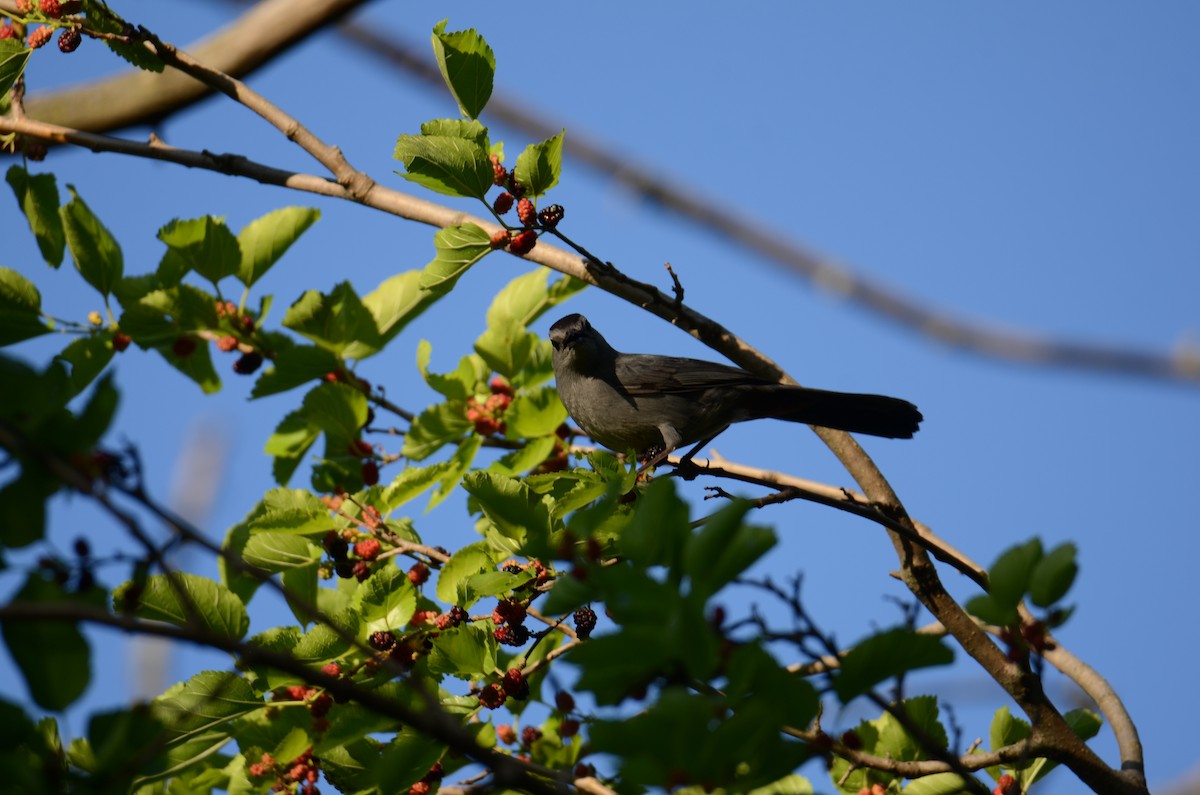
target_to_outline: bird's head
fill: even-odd
[[[597,361],[614,358],[617,353],[607,342],[599,332],[595,330],[584,316],[579,314],[570,314],[555,322],[550,328],[549,337],[554,351],[553,358],[556,366],[586,366]]]

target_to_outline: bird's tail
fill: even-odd
[[[848,393],[794,387],[768,389],[758,404],[765,412],[762,416],[852,432],[890,438],[912,438],[924,418],[916,406],[905,400],[881,395]]]

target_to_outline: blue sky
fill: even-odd
[[[1188,2],[1009,4],[568,4],[520,7],[454,2],[374,5],[360,18],[427,53],[429,29],[439,20],[482,31],[498,56],[497,92],[521,101],[557,126],[621,152],[629,165],[689,186],[693,194],[844,262],[852,270],[942,311],[1005,329],[1167,352],[1200,344],[1196,296],[1200,294],[1200,110],[1200,9]],[[1080,545],[1079,610],[1059,638],[1115,685],[1142,732],[1151,787],[1161,787],[1193,769],[1194,752],[1185,720],[1200,708],[1190,671],[1199,648],[1191,620],[1199,530],[1191,503],[1200,480],[1197,387],[1002,363],[947,348],[859,309],[655,207],[569,159],[551,199],[566,206],[566,233],[634,276],[670,288],[662,263],[672,262],[693,307],[726,323],[807,386],[897,394],[919,404],[927,421],[914,441],[864,440],[912,514],[983,564],[1029,536]],[[260,284],[282,309],[308,287],[326,288],[348,277],[363,294],[393,273],[423,265],[432,255],[432,230],[353,206],[163,164],[58,150],[41,166],[76,186],[123,243],[127,273],[154,269],[162,251],[153,233],[171,218],[221,213],[235,229],[279,205],[318,205],[324,217]],[[218,539],[270,484],[269,460],[260,452],[270,426],[299,399],[295,394],[247,403],[250,382],[229,374],[223,392],[209,399],[153,357],[131,351],[117,362],[124,395],[116,435],[139,443],[156,493],[169,494],[197,426],[229,446],[219,492],[203,526]],[[249,82],[386,185],[406,190],[390,156],[397,135],[457,111],[448,94],[415,84],[327,32],[255,75]],[[783,539],[762,573],[803,572],[811,610],[844,643],[897,620],[890,544],[878,528],[813,506],[789,504],[759,513]],[[415,372],[415,346],[423,336],[434,343],[434,369],[449,369],[480,332],[490,295],[527,266],[496,256],[469,274],[455,294],[359,371],[400,404],[418,410],[435,399]],[[246,110],[216,98],[155,129],[173,145],[241,153],[272,165],[316,171],[316,166]],[[848,486],[831,455],[804,427],[767,422],[734,428],[713,445],[730,459]],[[619,349],[716,357],[687,336],[609,295],[592,290],[572,301]],[[33,277],[54,314],[80,319],[100,303],[70,268],[49,272],[11,205],[0,217],[5,243],[0,263]],[[1001,696],[968,664],[916,680],[954,702],[965,737],[983,736]],[[232,18],[231,6],[174,2],[115,6],[180,45]],[[31,90],[122,68],[87,41],[69,58],[48,47],[32,60]],[[90,705],[120,703],[128,693],[129,645],[101,634]],[[472,534],[460,505],[447,504],[417,520],[424,537],[452,548]],[[116,536],[119,530],[76,500],[54,506],[62,545],[79,533]],[[175,679],[221,660],[187,651],[172,662]],[[25,345],[25,355],[45,358],[64,343],[56,338]],[[511,157],[529,141],[496,124]],[[1075,779],[1056,773],[1054,791],[1084,792]],[[1117,759],[1107,732],[1093,744],[1110,763]],[[970,585],[947,571],[950,589],[966,599]],[[10,660],[0,654],[0,679],[13,676]],[[686,489],[699,502],[702,483]],[[847,727],[860,713],[836,717]]]

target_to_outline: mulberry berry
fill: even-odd
[[[40,0],[40,9],[44,15],[52,19],[59,19],[62,15],[62,10],[60,0]]]
[[[16,32],[10,21],[6,19],[0,25],[0,40],[7,39],[16,38]]]
[[[493,203],[493,210],[499,215],[504,215],[511,209],[515,200],[511,193],[505,192],[497,196]]]
[[[370,538],[355,543],[355,552],[358,557],[363,560],[374,560],[378,555],[381,549],[380,541]]]
[[[564,209],[561,205],[555,204],[543,209],[537,216],[542,226],[549,229],[553,229],[564,217]]]
[[[234,363],[233,368],[234,372],[241,375],[248,375],[253,373],[262,365],[263,359],[262,355],[256,351],[252,351],[243,355]]]
[[[536,220],[537,214],[535,206],[532,201],[526,198],[521,198],[517,204],[517,213],[519,221],[526,227],[530,227],[534,226]]]
[[[576,610],[574,614],[574,618],[577,636],[581,639],[585,639],[589,638],[597,623],[597,617],[593,609],[589,606],[585,606]]]
[[[48,26],[39,26],[29,33],[27,39],[27,44],[29,48],[36,49],[45,45],[52,37],[54,29]]]
[[[413,585],[418,586],[422,585],[428,580],[430,572],[426,564],[418,562],[409,569],[407,573],[408,578]]]
[[[555,696],[555,707],[562,712],[567,713],[574,711],[575,707],[575,701],[572,695],[566,691],[558,691]]]
[[[380,651],[386,651],[392,648],[396,642],[395,635],[390,631],[385,630],[373,632],[369,639],[369,645],[373,648]]]
[[[369,487],[378,484],[380,475],[378,463],[373,460],[368,460],[363,463],[361,469],[361,477],[364,485]]]
[[[58,46],[61,52],[66,53],[74,52],[80,45],[82,37],[78,29],[74,28],[70,28],[62,31],[58,40]]]
[[[238,340],[232,336],[227,335],[217,339],[216,346],[221,352],[230,352],[237,348],[238,344]]]
[[[520,256],[528,253],[533,249],[537,242],[537,234],[532,230],[525,230],[514,237],[509,245],[509,251]]]
[[[491,235],[489,243],[491,249],[496,250],[502,249],[508,245],[510,240],[510,232],[505,229],[500,229]]]
[[[112,341],[112,347],[114,351],[119,352],[126,350],[129,346],[132,340],[128,335],[119,332],[114,335]]]
[[[502,164],[498,155],[492,154],[490,160],[492,164],[494,175],[493,180],[495,186],[504,186],[508,176],[508,172]]]
[[[481,705],[489,709],[496,709],[503,705],[506,699],[506,695],[500,684],[492,683],[484,687],[479,696],[479,701]]]

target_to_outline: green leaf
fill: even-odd
[[[73,340],[56,358],[68,362],[71,366],[71,380],[72,388],[75,393],[82,392],[103,370],[115,355],[107,337],[99,334],[90,334]]]
[[[409,728],[396,734],[390,743],[384,746],[379,761],[372,765],[372,772],[380,793],[406,793],[412,785],[423,778],[446,751],[446,744]]]
[[[299,535],[312,535],[331,528],[330,510],[312,493],[301,489],[275,488],[266,493],[247,523],[253,532],[266,531],[282,532]]]
[[[515,397],[505,413],[504,418],[507,426],[506,438],[529,438],[553,435],[567,419],[567,413],[555,389],[547,386],[540,389],[525,391]]]
[[[919,668],[947,665],[953,662],[953,652],[939,637],[923,634],[904,628],[895,628],[868,637],[852,648],[842,661],[839,673],[834,681],[834,688],[841,702],[846,703],[884,681]]]
[[[522,544],[531,541],[546,540],[554,527],[547,504],[520,481],[485,471],[476,470],[467,474],[463,480],[463,487],[474,497],[486,517],[504,536]]]
[[[13,190],[19,205],[37,242],[42,255],[48,265],[56,268],[61,265],[64,253],[65,238],[62,220],[59,215],[59,196],[54,175],[50,173],[30,174],[22,167],[14,165],[7,172],[6,179]],[[8,88],[4,86],[5,48],[0,48],[0,97]],[[10,40],[3,40],[3,44],[8,45]]]
[[[297,332],[336,354],[348,358],[363,358],[377,352],[381,346],[378,330],[373,317],[363,304],[349,282],[341,282],[326,296],[315,290],[306,291],[289,309],[281,322],[285,327]]]
[[[495,564],[486,542],[481,541],[459,548],[442,567],[438,575],[436,595],[439,600],[445,603],[467,608],[470,604],[461,604],[458,600],[461,586],[471,577],[478,574],[495,570]]]
[[[525,366],[532,352],[539,342],[538,336],[514,323],[504,327],[488,327],[475,342],[474,349],[489,367],[512,381]]]
[[[242,257],[238,241],[223,220],[210,215],[188,220],[174,219],[157,232],[158,239],[167,244],[177,257],[180,264],[188,270],[194,271],[215,285],[222,279],[238,272]]]
[[[0,632],[12,658],[24,679],[34,702],[43,709],[57,711],[65,709],[81,696],[90,681],[90,646],[75,622],[43,620],[9,620],[0,623]],[[32,573],[13,600],[14,604],[26,603],[30,604],[67,602],[72,599],[59,585]]]
[[[198,628],[225,638],[241,639],[249,628],[249,618],[242,600],[226,587],[212,580],[191,573],[179,572],[169,575],[150,575],[140,587],[140,592],[129,590],[139,588],[133,581],[127,581],[113,590],[113,605],[118,609],[132,601],[136,592],[136,607],[133,613],[141,618],[163,621],[177,626]]]
[[[449,467],[447,462],[424,467],[410,467],[404,470],[385,487],[376,503],[376,507],[383,513],[393,510],[419,495],[441,479]]]
[[[1035,538],[1022,545],[1012,547],[1000,556],[989,571],[988,591],[997,604],[1006,608],[1016,606],[1026,594],[1035,567],[1043,555],[1041,541]]]
[[[67,185],[73,199],[66,205],[59,208],[67,245],[71,252],[76,268],[87,282],[107,298],[114,286],[123,277],[123,257],[119,245],[108,230],[91,211],[72,185]]]
[[[434,52],[442,77],[456,100],[463,115],[473,119],[479,116],[491,95],[496,64],[494,55],[489,45],[474,29],[452,32],[445,32],[446,19],[435,25],[431,38]]]
[[[471,680],[496,669],[498,644],[492,632],[484,626],[465,624],[458,627],[438,634],[429,657],[429,670],[431,674],[448,674],[457,678]]]
[[[458,400],[431,406],[414,419],[405,438],[401,454],[406,458],[415,461],[423,460],[447,444],[455,441],[473,427],[472,423],[466,419],[464,404]]]
[[[476,435],[472,435],[460,442],[454,453],[446,463],[446,469],[439,480],[438,485],[431,496],[427,510],[434,508],[452,493],[470,467],[483,443],[483,437]]]
[[[204,671],[183,682],[173,685],[151,703],[152,714],[167,728],[164,740],[173,745],[199,740],[202,745],[224,744],[232,734],[231,721],[262,708],[265,704],[245,679],[234,673],[218,671]]]
[[[1078,573],[1078,565],[1076,561],[1077,550],[1075,544],[1069,542],[1060,545],[1045,555],[1036,565],[1032,573],[1029,589],[1030,600],[1037,606],[1045,608],[1053,605],[1064,597],[1072,585]]]
[[[404,164],[405,172],[400,174],[407,180],[443,195],[483,200],[493,184],[494,172],[487,148],[474,141],[455,136],[439,135],[399,135],[393,156]]]
[[[237,278],[248,288],[254,285],[282,256],[303,233],[319,219],[320,211],[314,208],[292,206],[277,209],[247,224],[239,233],[237,239],[241,255],[241,260],[237,270]]]
[[[430,292],[421,288],[422,270],[410,270],[391,277],[380,284],[374,291],[363,297],[362,303],[373,316],[380,336],[381,345],[388,342],[444,294],[444,292]]]
[[[320,435],[321,429],[315,422],[311,421],[302,409],[286,415],[276,427],[264,446],[264,452],[274,458],[273,475],[277,483],[282,485],[288,482],[305,455]]]
[[[0,43],[0,98],[8,93],[23,72],[33,50],[27,47],[18,39],[2,39]]]
[[[513,177],[526,188],[526,197],[534,199],[544,194],[557,184],[561,173],[564,131],[538,144],[531,144],[521,153],[513,170]]]
[[[324,624],[317,624],[303,636],[292,652],[295,658],[304,662],[321,663],[341,656],[351,648],[349,643],[343,639],[330,627]],[[348,633],[353,634],[357,631],[357,621],[348,610],[346,613],[335,617]]]
[[[426,383],[436,391],[451,400],[463,400],[474,395],[477,386],[487,379],[488,371],[484,363],[478,356],[470,355],[462,357],[456,370],[445,374],[438,374],[429,371],[428,367],[432,352],[432,345],[424,339],[418,343],[417,356],[417,367]]]
[[[289,533],[262,532],[251,534],[243,552],[244,559],[252,565],[270,572],[276,572],[291,568],[304,567],[319,561],[323,555],[322,549],[302,536]]]
[[[690,539],[685,548],[684,569],[692,584],[691,592],[707,598],[745,571],[776,543],[774,533],[766,528],[743,525],[741,521],[750,507],[749,501],[737,500],[724,507],[706,521],[697,534]]]
[[[284,569],[281,573],[280,578],[288,605],[293,615],[301,625],[306,625],[313,620],[311,609],[317,603],[319,595],[319,581],[318,564],[314,563],[309,565]]]
[[[0,346],[11,344],[47,333],[51,330],[40,318],[41,297],[35,285],[16,271],[0,267]]]
[[[387,565],[374,572],[356,591],[351,605],[360,612],[364,625],[362,632],[366,634],[382,630],[396,630],[404,627],[412,617],[416,609],[417,595],[415,587],[404,572],[394,565]]]
[[[1015,606],[1007,606],[999,604],[993,597],[987,594],[983,594],[970,598],[964,606],[969,613],[990,624],[1001,627],[1014,625],[1018,620],[1018,613]]]
[[[517,477],[528,472],[538,466],[549,457],[554,450],[557,440],[555,436],[551,435],[532,439],[519,448],[501,457],[488,466],[488,470],[503,475]],[[555,505],[555,515],[558,515],[559,506]]]
[[[491,251],[489,235],[480,227],[472,223],[443,228],[434,237],[436,256],[422,271],[419,284],[422,289],[440,295],[450,291],[461,276],[471,267]]]
[[[304,345],[296,345],[277,352],[272,364],[257,380],[251,392],[251,398],[259,398],[283,392],[324,377],[328,373],[340,371],[343,362],[334,353],[323,347]]]
[[[1010,710],[1006,705],[996,711],[990,726],[990,750],[995,751],[1030,737],[1031,729],[1029,723],[1022,719],[1012,715]]]
[[[941,773],[921,777],[912,781],[901,789],[902,795],[955,795],[970,791],[963,778],[956,773]]]

